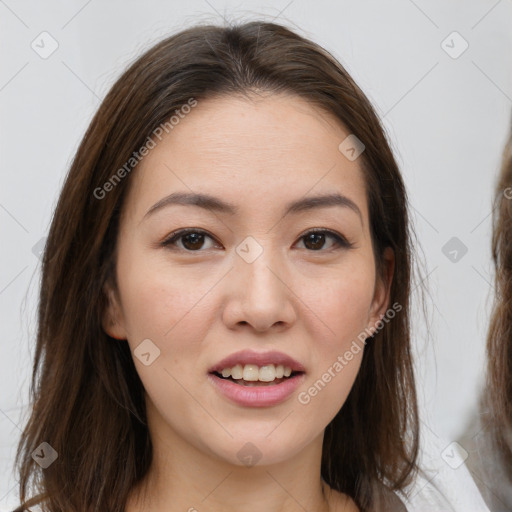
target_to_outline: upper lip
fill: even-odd
[[[247,364],[253,364],[259,366],[259,367],[272,364],[276,365],[281,365],[290,367],[292,371],[299,372],[305,372],[305,368],[302,364],[286,354],[278,351],[257,352],[250,350],[244,350],[232,354],[221,360],[209,369],[209,373],[220,372],[226,368],[231,368],[238,364],[244,365]]]

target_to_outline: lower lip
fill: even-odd
[[[231,380],[221,378],[214,374],[208,374],[209,379],[222,394],[234,402],[240,405],[250,407],[264,407],[273,406],[281,403],[291,396],[298,387],[305,379],[305,373],[302,373],[287,379],[278,384],[263,386],[246,386],[237,384]]]

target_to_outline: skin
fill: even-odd
[[[362,350],[305,406],[296,399],[326,372],[366,327],[371,329],[387,309],[394,262],[392,250],[385,251],[386,273],[382,280],[376,275],[363,174],[358,160],[350,162],[337,148],[350,132],[336,119],[296,95],[252,94],[250,98],[227,96],[202,101],[138,164],[123,207],[115,264],[119,289],[107,288],[111,303],[104,316],[103,329],[114,338],[127,339],[132,352],[147,337],[160,349],[160,355],[147,367],[135,356],[134,361],[146,391],[148,425],[155,455],[147,479],[131,493],[126,512],[193,511],[358,511],[352,499],[327,487],[319,477],[324,429],[343,405],[359,370]],[[208,369],[227,355],[242,349],[283,351],[304,364],[307,379],[291,397],[279,405],[264,408],[239,406],[220,394],[207,379]],[[208,193],[236,205],[240,211],[235,216],[189,205],[171,205],[145,216],[149,209],[168,194],[179,191]],[[284,205],[293,200],[335,191],[348,197],[358,206],[361,216],[348,207],[332,206],[283,216]],[[316,246],[303,236],[314,227],[336,231],[354,245],[350,248],[341,246],[327,234]],[[236,248],[248,235],[257,240],[264,252],[250,264],[236,253]],[[180,237],[172,248],[160,243],[180,228],[196,228],[207,232],[202,242]],[[261,452],[261,459],[252,467],[245,466],[236,453],[249,441]],[[141,501],[143,487],[147,490],[146,503]]]

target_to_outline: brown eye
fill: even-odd
[[[197,252],[202,249],[205,242],[205,238],[214,239],[205,232],[201,230],[188,229],[186,230],[181,230],[174,233],[162,243],[163,246],[187,250],[190,252]],[[180,239],[182,242],[182,247],[176,244]],[[208,249],[212,247],[207,247]]]
[[[334,245],[340,247],[348,248],[353,246],[345,238],[338,234],[329,230],[322,230],[314,230],[307,233],[301,237],[301,240],[304,240],[304,244],[306,248],[312,251],[320,251],[324,246],[326,242],[326,239],[331,239],[335,241]]]

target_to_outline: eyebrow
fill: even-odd
[[[239,208],[235,205],[208,194],[183,192],[175,192],[163,198],[153,205],[146,213],[143,220],[163,208],[172,205],[191,205],[225,214],[235,215],[239,212]],[[285,205],[283,217],[290,213],[296,213],[313,210],[319,208],[324,208],[336,206],[340,207],[349,208],[357,214],[363,224],[362,214],[356,203],[346,196],[338,193],[327,194],[307,197],[293,201]]]

